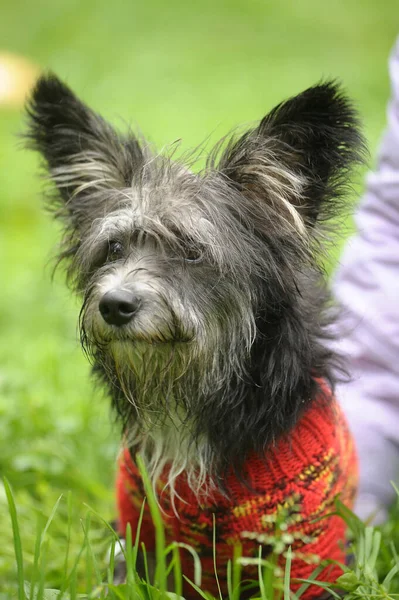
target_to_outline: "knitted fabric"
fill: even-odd
[[[282,516],[287,526],[285,534],[291,534],[293,557],[291,568],[291,578],[308,578],[315,569],[315,556],[345,563],[345,522],[334,514],[334,498],[339,495],[342,502],[351,507],[354,500],[357,482],[357,465],[354,446],[343,415],[333,397],[329,403],[314,402],[301,418],[293,430],[268,451],[266,457],[251,455],[245,464],[249,486],[243,485],[232,472],[227,478],[228,497],[219,493],[214,493],[200,504],[187,483],[184,473],[177,480],[175,506],[178,516],[173,511],[170,494],[166,486],[167,472],[162,477],[157,486],[167,542],[178,541],[191,545],[200,555],[203,571],[202,588],[219,597],[214,573],[213,552],[214,518],[216,525],[216,556],[218,576],[223,595],[227,594],[226,571],[227,560],[232,558],[234,545],[241,541],[243,556],[256,557],[259,551],[259,541],[242,535],[248,532],[270,536],[276,534],[276,525]],[[126,449],[120,458],[117,485],[120,533],[124,534],[127,524],[131,524],[134,537],[144,496],[143,486],[139,472],[129,453]],[[153,526],[147,507],[141,528],[141,539],[149,551],[154,550],[155,543]],[[331,565],[322,571],[317,579],[334,582],[342,572],[339,566]],[[181,555],[183,573],[193,579],[193,562],[190,554],[183,549]],[[312,585],[301,598],[308,599],[322,595],[323,590]],[[256,566],[244,567],[243,578],[257,579]],[[301,584],[292,581],[292,591],[297,590]],[[193,596],[193,588],[187,587],[185,594]]]

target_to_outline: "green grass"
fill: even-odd
[[[339,77],[359,106],[373,153],[385,121],[385,104],[390,90],[385,62],[397,32],[397,1],[339,0],[327,5],[319,0],[276,2],[257,0],[203,0],[198,5],[180,0],[121,1],[89,0],[26,1],[14,0],[1,7],[0,42],[2,49],[22,54],[45,68],[51,68],[68,81],[83,98],[120,127],[125,119],[140,129],[160,147],[181,137],[186,147],[198,143],[211,133],[211,142],[237,124],[256,120],[277,102],[326,76]],[[76,335],[77,305],[58,276],[52,284],[48,262],[58,231],[41,209],[37,158],[22,150],[16,136],[23,126],[19,110],[0,108],[0,246],[2,287],[0,299],[0,474],[10,481],[17,509],[25,579],[42,589],[68,587],[69,598],[88,591],[87,571],[92,572],[93,587],[104,564],[105,549],[112,537],[102,522],[92,514],[88,523],[86,503],[107,521],[114,516],[113,481],[119,431],[112,423],[106,399],[89,382],[89,368],[79,348]],[[15,558],[14,539],[6,490],[0,486],[0,594],[9,599],[21,573]],[[384,529],[377,564],[378,573],[386,575],[393,564],[389,541],[399,541],[399,520],[392,518]],[[43,532],[61,493],[63,495],[43,537]]]
[[[51,538],[49,534],[61,503],[61,497],[57,501],[46,522],[38,525],[36,533],[34,555],[26,570],[26,556],[23,550],[24,543],[13,492],[6,478],[4,484],[12,526],[15,558],[16,581],[7,586],[8,592],[0,594],[0,598],[12,597],[21,600],[72,600],[76,598],[109,600],[144,600],[173,599],[181,597],[184,579],[206,600],[211,597],[201,590],[201,561],[195,550],[184,544],[173,543],[166,547],[162,517],[148,476],[140,459],[139,464],[156,533],[156,566],[154,575],[150,578],[147,567],[145,577],[140,577],[136,570],[137,558],[140,549],[147,564],[145,547],[139,548],[141,517],[134,539],[128,525],[126,536],[126,550],[121,547],[127,566],[126,583],[114,584],[116,550],[121,543],[109,524],[95,511],[89,508],[85,517],[81,522],[82,530],[80,547],[75,548],[75,555],[71,557],[71,541],[70,532],[73,526],[73,516],[70,510],[70,495],[68,499],[67,538],[57,552],[59,560],[63,565],[57,588],[51,588],[46,585],[46,577],[49,571],[49,561]],[[337,500],[335,508],[348,525],[352,558],[350,566],[342,565],[343,573],[334,584],[318,581],[317,577],[329,561],[325,561],[315,567],[310,579],[300,580],[301,586],[294,595],[290,590],[290,567],[293,554],[288,540],[284,540],[284,514],[281,515],[281,536],[279,532],[279,523],[276,523],[276,539],[267,541],[273,550],[264,560],[259,544],[259,558],[248,558],[237,553],[228,565],[228,600],[239,600],[241,591],[253,589],[253,598],[261,600],[300,600],[311,584],[330,594],[329,598],[340,598],[344,595],[346,600],[395,598],[399,597],[399,557],[394,537],[383,531],[365,525]],[[194,562],[194,581],[190,580],[182,573],[179,556],[179,546],[191,551]],[[241,580],[241,565],[258,565],[258,580],[251,582]],[[110,550],[110,559],[104,563],[104,554],[96,544],[100,524],[102,542],[106,541]],[[285,560],[285,571],[280,573],[279,563],[283,556]],[[214,540],[215,577],[217,581],[217,559]],[[396,519],[399,513],[399,495],[398,502]],[[78,593],[80,586],[85,592]],[[98,524],[93,529],[93,522]]]

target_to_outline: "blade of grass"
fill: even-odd
[[[223,600],[223,598],[220,585],[217,571],[216,554],[216,518],[214,512],[213,514],[213,562],[214,572],[218,590],[220,600]]]
[[[36,581],[37,581],[40,575],[39,568],[39,561],[41,544],[42,522],[42,518],[39,514],[37,521],[35,542],[34,557],[32,571],[31,583],[29,589],[29,600],[33,600],[35,596]],[[26,592],[25,590],[25,595],[27,595]]]
[[[145,580],[151,587],[152,583],[150,580],[148,565],[147,555],[145,545],[143,542],[141,545],[143,561],[144,568]],[[152,591],[150,591],[151,596],[152,598]]]
[[[191,554],[193,558],[194,566],[194,582],[197,586],[201,586],[202,572],[201,562],[197,552],[189,545],[182,542],[174,542],[168,546],[165,551],[166,555],[176,547],[187,550]]]
[[[39,572],[40,574],[39,585],[37,590],[37,594],[34,600],[42,600],[44,596],[46,566],[46,562],[48,547],[49,542],[47,540],[43,542],[41,549],[41,555],[40,568]]]
[[[63,496],[63,494],[61,494],[58,498],[52,510],[44,528],[42,534],[41,538],[42,540],[43,541],[57,511],[60,502]]]
[[[159,587],[160,595],[163,599],[165,595],[167,585],[166,578],[165,549],[165,534],[162,519],[157,501],[147,472],[142,458],[138,453],[136,456],[136,460],[143,482],[148,504],[155,530],[155,543],[156,565],[154,586]]]
[[[348,527],[354,535],[357,540],[363,533],[365,529],[365,525],[354,513],[337,498],[336,497],[335,504],[337,510],[336,514],[340,516],[344,520]]]
[[[233,592],[232,596],[233,600],[239,600],[240,596],[241,582],[241,578],[242,568],[240,562],[239,564],[239,559],[242,555],[242,544],[235,544],[233,552],[233,566],[232,570],[233,580]]]
[[[141,506],[139,518],[136,533],[134,546],[133,551],[133,565],[134,569],[136,569],[137,559],[140,540],[140,535],[144,514],[146,499],[144,498]]]
[[[382,585],[389,593],[389,588],[393,578],[399,571],[399,565],[394,565],[390,571],[388,573],[384,579],[382,583]]]
[[[70,590],[73,590],[76,598],[76,574],[78,566],[86,546],[87,540],[85,536],[70,573],[64,580],[61,585],[59,598],[56,600],[61,600],[67,589],[69,585]],[[72,600],[72,591],[70,591],[70,596]]]
[[[101,585],[102,579],[93,550],[91,545],[90,538],[89,534],[91,525],[91,515],[89,512],[86,517],[86,525],[87,531],[86,535],[87,543],[87,554],[90,558],[90,568],[94,573],[96,585]]]
[[[18,596],[18,600],[25,600],[24,583],[24,570],[22,546],[18,522],[17,512],[15,502],[11,488],[7,478],[4,477],[4,485],[12,524],[14,547],[17,569]]]
[[[40,525],[41,517],[38,518],[36,537],[35,541],[34,558],[33,562],[31,583],[29,596],[29,600],[33,600],[34,597],[36,600],[37,594],[35,596],[35,585],[37,572],[40,575],[43,571],[43,567],[39,568],[39,563],[41,555],[41,552],[45,537],[57,511],[58,507],[63,495],[61,494],[54,505],[52,510],[49,516],[43,529],[42,530]]]
[[[228,559],[227,566],[227,586],[228,596],[229,600],[232,600],[233,596],[233,592],[232,573],[232,561]]]
[[[77,587],[77,581],[76,570],[74,570],[70,577],[70,584],[69,588],[70,596],[70,600],[76,600],[77,596],[77,591],[76,593]],[[82,551],[83,553],[83,548]]]
[[[329,592],[329,594],[338,600],[342,600],[342,596],[341,596],[332,589],[331,584],[310,579],[301,579],[303,578],[297,580],[301,582],[309,584],[309,586],[313,585],[325,590]]]
[[[369,526],[365,528],[364,537],[364,566],[366,567],[368,563],[368,559],[371,553],[372,545],[373,532],[373,528]]]
[[[357,571],[360,571],[364,566],[366,561],[365,552],[365,533],[361,534],[358,541],[358,545],[357,562],[356,567]]]
[[[126,584],[118,584],[120,585],[109,584],[108,589],[108,598],[111,597],[112,599],[113,600],[117,599],[122,600],[126,600]],[[110,596],[109,591],[112,595]]]
[[[368,567],[372,573],[375,569],[377,559],[380,548],[382,536],[380,531],[374,530],[372,537],[372,543],[370,555],[368,562]]]
[[[90,551],[90,547],[88,537],[90,529],[90,513],[88,513],[86,517],[86,526],[82,521],[82,526],[85,536],[86,564],[85,572],[86,588],[86,594],[90,597],[92,590],[92,583],[93,571],[92,556]]]
[[[116,542],[114,538],[112,541],[111,539],[111,548],[110,548],[108,564],[107,571],[107,578],[108,584],[112,584],[114,580],[115,562],[115,550]]]
[[[183,590],[182,572],[181,565],[180,554],[178,546],[173,547],[173,555],[174,565],[173,569],[174,583],[174,589],[177,596],[182,596]]]
[[[105,526],[111,533],[116,542],[118,542],[118,543],[120,547],[120,550],[123,554],[126,558],[126,554],[125,549],[118,535],[114,530],[108,521],[107,521],[96,511],[89,505],[87,503],[83,503],[100,522],[105,525]],[[140,523],[141,525],[141,520]]]
[[[64,564],[64,577],[67,576],[69,560],[69,555],[71,539],[72,517],[72,494],[70,489],[67,494],[67,529],[66,550]]]
[[[132,535],[131,526],[128,522],[126,529],[126,581],[128,588],[128,599],[132,600],[135,594],[135,589],[136,579],[133,567],[132,560],[133,551],[132,546]]]
[[[264,567],[262,573],[262,579],[264,586],[265,594],[268,595],[268,594],[273,595],[274,584],[275,576],[275,570],[277,566],[278,560],[278,555],[273,551],[270,556],[267,560],[262,559],[261,566]]]
[[[292,550],[290,545],[287,552],[285,569],[284,576],[284,600],[291,600],[290,583],[291,566],[292,558]]]
[[[209,598],[201,589],[201,588],[191,581],[188,577],[183,574],[183,576],[184,580],[188,582],[199,595],[206,600],[209,600]]]
[[[259,555],[258,572],[258,576],[260,592],[262,600],[268,600],[267,598],[266,591],[265,587],[264,574],[262,571],[262,546],[259,546],[259,550],[258,551]]]
[[[324,565],[320,565],[314,569],[310,576],[310,580],[316,579],[319,574],[324,570],[325,566]],[[303,583],[296,593],[298,599],[306,592],[309,587],[310,587],[311,583]]]
[[[399,556],[396,549],[393,541],[391,541],[390,544],[390,548],[392,552],[393,558],[394,556],[394,561],[397,563],[399,563]]]

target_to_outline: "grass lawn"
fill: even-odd
[[[340,78],[360,109],[373,156],[385,119],[385,104],[389,94],[386,60],[398,30],[398,0],[340,0],[327,4],[319,0],[275,2],[256,0],[203,0],[198,5],[180,0],[117,1],[71,0],[13,0],[0,7],[0,50],[21,54],[43,68],[49,68],[65,79],[84,99],[119,127],[126,121],[139,128],[160,147],[180,137],[186,147],[197,144],[210,134],[215,141],[233,126],[259,119],[276,103],[325,77]],[[89,367],[80,350],[76,334],[78,307],[58,275],[51,283],[51,251],[57,241],[57,228],[42,211],[37,158],[22,149],[16,135],[23,128],[20,108],[0,107],[0,246],[2,290],[0,299],[0,475],[9,479],[17,506],[26,580],[40,572],[42,587],[60,588],[82,544],[86,547],[77,565],[71,593],[88,591],[87,569],[93,573],[104,566],[104,550],[110,538],[99,518],[91,517],[90,544],[85,543],[87,503],[107,521],[114,516],[113,480],[119,433],[100,390],[94,390],[89,379]],[[0,485],[0,599],[16,597],[17,573],[11,521],[5,489]],[[377,567],[382,575],[392,566],[391,540],[399,541],[399,524],[394,518],[384,527]],[[43,569],[34,568],[37,537],[62,493],[55,515],[47,531],[42,549]]]

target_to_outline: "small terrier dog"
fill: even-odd
[[[293,591],[313,572],[315,556],[344,562],[344,524],[334,512],[335,496],[350,506],[356,490],[356,462],[352,440],[333,394],[334,378],[340,363],[328,344],[331,308],[319,260],[325,221],[338,214],[349,180],[350,168],[363,157],[364,144],[353,107],[335,82],[321,83],[278,105],[251,130],[222,139],[210,153],[203,171],[191,171],[195,153],[176,161],[172,153],[158,154],[131,133],[122,135],[79,100],[65,84],[52,74],[40,77],[28,103],[28,143],[42,154],[53,185],[52,206],[65,227],[59,259],[67,261],[67,277],[83,300],[80,316],[81,345],[94,364],[94,372],[106,387],[122,423],[124,447],[120,457],[117,484],[120,534],[130,522],[134,534],[145,492],[134,458],[140,452],[162,509],[167,540],[191,544],[203,558],[203,588],[218,595],[212,556],[216,550],[222,594],[227,590],[227,563],[235,543],[240,543],[245,556],[258,556],[259,541],[267,540],[264,555],[271,549],[281,513],[293,553],[291,571]],[[145,508],[140,534],[149,552],[155,547],[150,515]],[[341,573],[338,564],[325,567],[319,578],[332,581]],[[191,556],[182,549],[183,571],[192,575]],[[321,590],[312,585],[301,598],[315,598]]]

